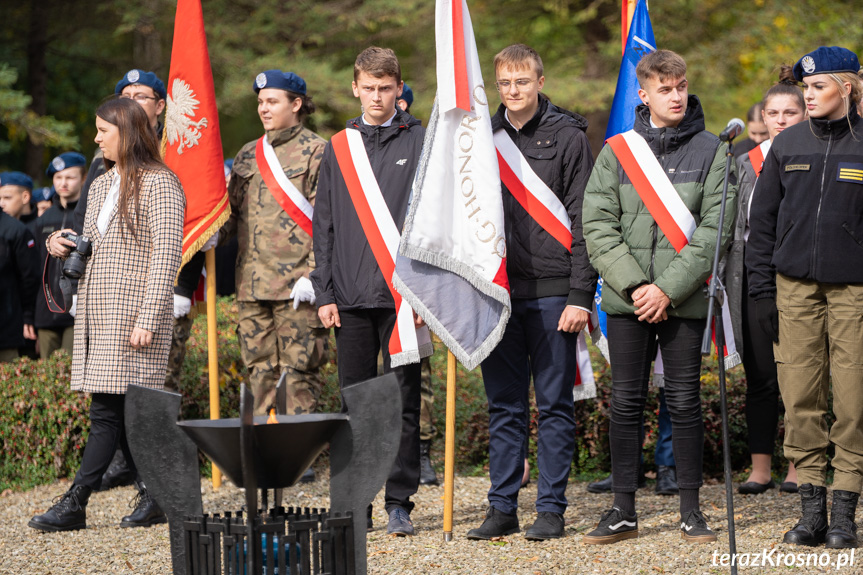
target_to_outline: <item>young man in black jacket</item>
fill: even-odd
[[[409,498],[417,492],[419,477],[420,363],[393,368],[388,345],[396,323],[396,305],[389,286],[391,279],[383,274],[367,237],[368,220],[362,220],[354,203],[340,162],[345,159],[333,144],[343,138],[358,133],[382,200],[389,213],[376,215],[391,218],[400,234],[407,211],[409,197],[423,142],[424,130],[419,121],[396,107],[396,100],[402,90],[401,70],[393,50],[371,47],[361,53],[355,62],[353,92],[362,104],[363,114],[347,122],[347,131],[335,135],[326,148],[321,165],[313,223],[314,250],[316,265],[310,276],[314,286],[319,315],[325,328],[334,327],[338,354],[339,383],[343,388],[377,376],[377,355],[383,351],[385,372],[395,372],[401,387],[403,423],[397,458],[386,484],[385,503],[389,519],[387,532],[396,535],[414,535],[414,529],[409,515],[414,505]],[[354,162],[362,159],[352,155]]]
[[[60,285],[65,282],[62,271],[64,261],[48,257],[46,240],[54,231],[71,227],[74,217],[74,212],[80,197],[86,171],[86,158],[78,152],[67,152],[54,157],[45,174],[52,178],[58,201],[35,222],[36,236],[40,267],[40,272],[44,270],[44,280],[48,285],[53,300],[50,306],[47,301],[44,288],[40,287],[37,294],[35,324],[39,345],[39,352],[42,359],[48,358],[58,349],[63,348],[71,357],[74,334],[74,315],[71,281],[65,294]],[[56,311],[64,308],[65,312]],[[69,298],[65,299],[68,292]]]
[[[556,107],[540,92],[544,83],[542,60],[532,48],[519,44],[506,47],[494,60],[496,83],[502,103],[492,121],[496,145],[503,160],[501,168],[507,249],[507,271],[512,295],[512,314],[501,342],[481,365],[489,405],[490,457],[489,507],[484,524],[468,533],[470,539],[489,539],[518,531],[517,499],[522,477],[529,410],[528,395],[532,375],[539,413],[537,520],[526,532],[526,539],[543,540],[564,536],[565,493],[574,447],[573,387],[577,375],[576,336],[587,324],[598,277],[589,262],[580,225],[583,194],[594,162],[586,135],[587,121],[580,116]],[[553,216],[550,220],[533,208],[530,196],[538,198]],[[521,171],[521,177],[507,175]]]
[[[15,218],[0,211],[0,362],[12,361],[18,357],[18,348],[23,345],[25,336],[32,339],[33,331],[34,303],[39,281],[37,252],[32,234],[26,226]]]

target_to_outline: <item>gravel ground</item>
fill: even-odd
[[[720,538],[716,544],[691,545],[680,538],[676,498],[653,495],[652,484],[638,492],[640,538],[606,546],[586,546],[580,539],[593,528],[603,510],[611,505],[611,496],[588,494],[583,483],[571,482],[566,493],[571,505],[566,514],[566,538],[547,542],[529,542],[520,533],[496,542],[467,541],[465,532],[481,523],[486,505],[487,477],[456,477],[454,540],[444,544],[442,535],[443,487],[420,487],[412,517],[418,534],[410,539],[386,536],[382,493],[376,498],[374,519],[377,529],[368,536],[369,574],[441,574],[446,573],[507,574],[661,574],[666,573],[699,574],[730,573],[730,569],[712,562],[728,549],[723,485],[712,484],[702,488],[702,507]],[[52,498],[69,487],[63,482],[20,493],[0,494],[4,518],[0,524],[0,574],[34,574],[171,573],[167,526],[144,529],[118,529],[118,524],[135,492],[131,486],[93,495],[88,506],[88,530],[59,534],[42,534],[25,526],[30,517],[49,508]],[[837,568],[837,561],[853,559],[849,553],[814,549],[829,566],[785,566],[782,554],[795,554],[811,550],[781,544],[782,533],[793,525],[799,511],[799,497],[772,491],[760,496],[735,496],[738,553],[774,552],[765,566],[740,566],[740,573],[863,573],[863,552],[853,555],[854,564]],[[215,493],[209,482],[202,483],[205,512],[237,510],[244,504],[241,491],[227,482]],[[314,484],[286,489],[285,503],[312,507],[328,507],[328,485],[325,477]],[[535,481],[522,494],[519,513],[522,529],[534,521]]]

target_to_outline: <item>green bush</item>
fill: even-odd
[[[0,457],[0,491],[9,488],[22,489],[73,475],[79,466],[89,427],[88,415],[89,401],[86,396],[69,390],[71,358],[59,351],[50,359],[43,361],[20,360],[0,366],[0,434],[2,449]],[[469,373],[458,364],[456,383],[456,469],[461,473],[484,473],[488,463],[488,422],[487,403],[479,368]],[[610,466],[608,443],[608,419],[610,395],[610,369],[594,349],[594,369],[599,396],[594,400],[578,402],[574,407],[577,426],[573,470],[576,475],[590,477],[607,472]],[[219,362],[220,413],[222,418],[238,416],[240,384],[247,381],[248,373],[242,361],[236,333],[237,308],[233,298],[219,298],[217,305],[217,326]],[[209,398],[206,315],[195,318],[187,347],[187,353],[181,377],[182,419],[209,418]],[[702,366],[702,402],[705,426],[704,470],[707,476],[721,477],[723,464],[718,382],[715,359],[707,359]],[[749,466],[744,406],[746,385],[742,368],[736,368],[727,375],[733,468],[742,469]],[[431,363],[435,399],[433,411],[439,437],[433,444],[434,459],[441,470],[443,465],[446,394],[446,348],[438,343]],[[331,362],[323,369],[326,385],[319,404],[319,412],[337,412],[340,408],[334,340],[330,338]],[[657,430],[658,394],[651,388],[646,408],[645,463],[652,467]],[[531,394],[533,407],[530,422],[530,460],[535,475],[537,420],[535,403]],[[781,446],[778,441],[773,466],[778,475],[784,469]],[[202,471],[209,475],[209,463],[202,458]]]

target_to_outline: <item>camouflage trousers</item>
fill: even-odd
[[[296,311],[291,301],[259,301],[238,301],[239,323],[237,332],[243,359],[250,373],[250,388],[255,398],[254,415],[265,415],[275,403],[275,389],[283,370],[287,370],[287,414],[310,413],[314,411],[324,384],[320,369],[327,361],[328,330],[321,327],[315,307],[303,302]]]
[[[431,367],[429,357],[421,359],[421,400],[420,423],[420,441],[431,441],[437,435],[432,412],[434,401],[434,393],[432,385]]]
[[[190,335],[190,331],[193,323],[193,319],[187,315],[174,320],[171,343],[164,387],[165,391],[180,393],[180,383],[183,363],[186,353],[186,343]]]

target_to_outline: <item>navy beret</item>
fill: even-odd
[[[33,199],[37,202],[45,201],[49,201],[53,198],[56,193],[55,187],[51,186],[47,186],[41,188],[34,192]]]
[[[793,75],[797,81],[801,81],[805,77],[818,74],[847,72],[858,73],[860,67],[857,55],[853,52],[845,48],[835,46],[831,47],[822,46],[802,57],[793,67]]]
[[[253,88],[256,93],[265,88],[272,88],[285,90],[302,95],[306,95],[306,84],[304,79],[290,71],[286,73],[279,70],[268,70],[257,75],[255,79]]]
[[[234,161],[233,159],[226,159],[224,162],[224,170],[225,176],[226,178],[230,176],[232,169]]]
[[[404,83],[401,97],[399,98],[406,101],[409,107],[412,105],[414,98],[412,90],[407,83]]]
[[[134,84],[144,85],[150,87],[160,99],[165,99],[167,95],[164,83],[152,72],[145,72],[137,69],[133,69],[126,73],[122,79],[115,85],[115,94],[119,95],[125,87]]]
[[[86,166],[86,160],[85,156],[77,152],[65,152],[55,157],[49,166],[46,170],[46,175],[51,176],[58,172],[68,168],[82,166]]]
[[[32,191],[33,187],[33,181],[27,174],[16,171],[11,171],[9,172],[3,172],[0,176],[0,186],[13,185],[23,187]]]

